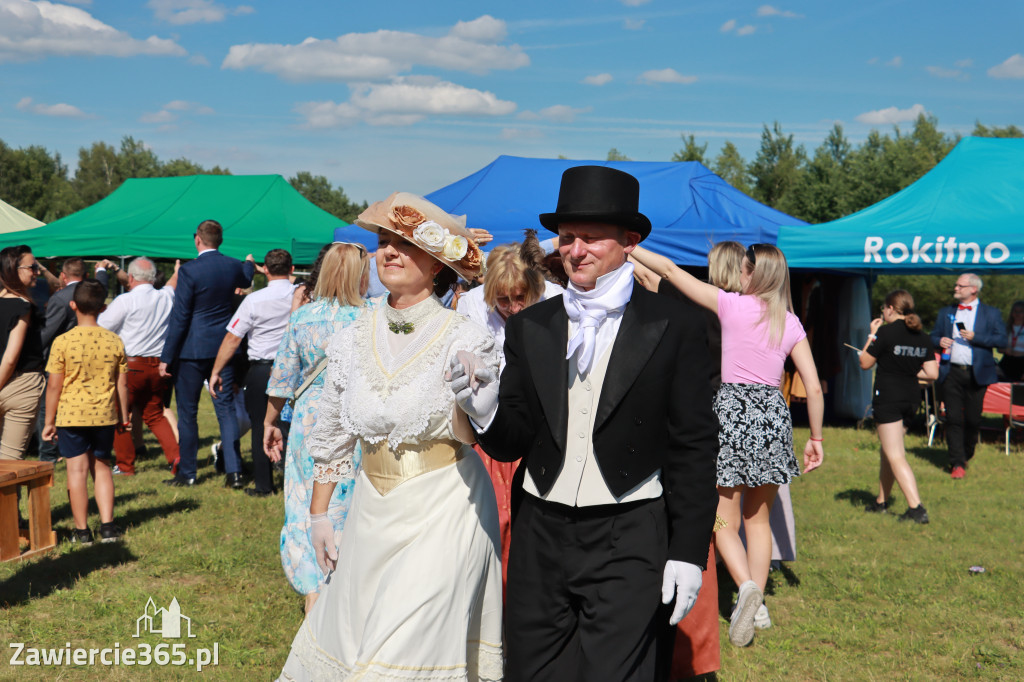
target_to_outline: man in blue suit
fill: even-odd
[[[966,273],[959,276],[953,294],[958,304],[945,307],[940,310],[931,337],[933,344],[942,348],[939,380],[946,411],[946,438],[950,458],[951,476],[954,480],[964,478],[968,460],[973,457],[977,442],[984,398],[988,385],[998,382],[992,349],[1007,347],[1006,329],[998,309],[981,303],[978,297],[983,285],[982,280],[976,274]]]
[[[197,420],[198,404],[204,382],[210,375],[225,328],[231,318],[234,289],[250,287],[256,267],[250,256],[244,262],[225,256],[217,250],[223,240],[222,226],[214,220],[204,220],[197,229],[193,239],[199,256],[180,267],[174,303],[170,316],[159,367],[162,377],[173,373],[178,413],[180,463],[174,477],[163,482],[175,486],[190,486],[195,483],[197,474],[198,428]],[[234,403],[235,393],[229,389],[219,392],[213,403],[220,428],[226,477],[224,485],[237,489],[244,487],[237,443],[240,437]],[[224,386],[231,387],[235,381],[230,364],[220,373]]]

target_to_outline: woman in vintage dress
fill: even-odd
[[[316,278],[307,286],[311,299],[293,312],[275,360],[267,390],[268,404],[264,427],[264,450],[273,462],[281,461],[284,442],[278,419],[286,408],[286,400],[295,399],[288,433],[284,480],[285,517],[281,535],[280,549],[282,566],[289,582],[296,591],[305,596],[305,607],[307,614],[316,600],[326,575],[319,568],[309,537],[309,509],[313,485],[313,462],[307,438],[317,419],[325,374],[320,363],[326,356],[327,347],[336,332],[358,317],[369,281],[369,261],[365,248],[361,244],[338,243],[327,246],[315,270]],[[339,537],[350,505],[354,484],[354,476],[338,482],[329,505],[328,514]],[[353,455],[354,468],[358,468],[358,448]]]
[[[363,211],[355,223],[380,235],[375,263],[389,295],[336,334],[328,352],[330,361],[317,421],[308,439],[314,463],[311,539],[323,570],[334,570],[294,640],[280,679],[453,680],[499,680],[502,676],[500,547],[495,496],[485,468],[472,449],[473,430],[446,382],[446,372],[458,352],[473,353],[484,362],[479,371],[498,373],[498,356],[488,332],[441,304],[438,295],[453,286],[456,273],[469,279],[481,273],[481,253],[461,221],[416,195],[397,193]],[[336,483],[352,475],[356,445],[362,447],[362,465],[356,476],[351,508],[337,549],[334,545],[334,529],[326,512]]]

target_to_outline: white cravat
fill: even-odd
[[[622,308],[630,299],[633,288],[633,265],[627,262],[618,269],[599,278],[596,286],[590,291],[581,291],[571,281],[563,296],[563,303],[569,319],[578,324],[576,332],[568,342],[566,359],[570,358],[578,349],[577,365],[580,376],[584,376],[589,372],[595,355],[597,330],[610,312]]]

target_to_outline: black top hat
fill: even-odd
[[[556,233],[560,223],[578,221],[610,223],[641,234],[641,240],[647,237],[651,230],[650,220],[638,210],[639,198],[639,182],[634,176],[616,169],[603,166],[577,166],[566,170],[562,176],[556,212],[540,214],[539,219],[542,226]]]

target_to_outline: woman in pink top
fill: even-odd
[[[822,435],[823,397],[810,347],[799,320],[793,315],[788,268],[783,253],[773,245],[755,244],[747,248],[740,274],[742,293],[727,292],[699,280],[664,258],[638,246],[631,256],[661,276],[695,302],[717,313],[722,326],[722,384],[713,404],[720,423],[718,467],[719,514],[728,524],[715,534],[716,546],[739,590],[729,629],[730,642],[738,646],[748,646],[754,637],[754,617],[762,603],[773,548],[768,516],[779,486],[800,474],[793,447],[791,416],[780,389],[785,357],[791,356],[806,387],[811,436],[803,450],[805,474],[821,464],[823,456]],[[737,533],[742,515],[747,539],[746,550]]]

